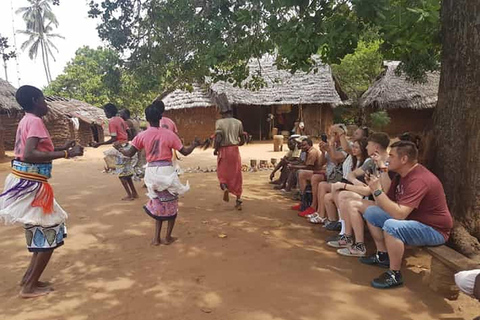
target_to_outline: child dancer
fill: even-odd
[[[96,148],[102,145],[112,144],[117,142],[123,145],[127,145],[128,141],[127,126],[124,120],[119,116],[117,116],[118,110],[116,106],[111,103],[107,103],[103,108],[106,116],[109,120],[109,130],[111,137],[111,139],[102,143],[94,143],[90,146]],[[127,193],[126,197],[122,198],[123,201],[131,201],[139,197],[138,196],[132,178],[135,173],[133,161],[135,160],[130,157],[125,157],[120,154],[116,155],[116,172],[119,176],[122,185]]]
[[[147,214],[157,221],[152,245],[158,246],[161,242],[160,235],[163,221],[168,221],[167,233],[164,244],[168,245],[177,240],[172,237],[172,233],[178,211],[178,196],[183,194],[190,189],[188,185],[182,185],[172,164],[172,149],[177,150],[184,156],[188,155],[201,143],[196,139],[189,148],[185,148],[176,134],[171,131],[160,126],[160,120],[162,119],[163,109],[156,104],[152,104],[146,108],[145,112],[146,118],[150,125],[148,129],[137,135],[129,147],[125,147],[118,143],[114,145],[123,155],[130,157],[134,155],[140,150],[145,149],[147,161],[147,166],[144,180],[148,190],[149,201],[144,207]]]
[[[52,160],[60,158],[69,158],[83,155],[83,148],[71,141],[59,148],[54,148],[51,138],[42,119],[48,113],[48,108],[41,90],[31,86],[21,86],[16,93],[16,100],[25,111],[25,115],[19,123],[16,135],[15,150],[15,158],[12,162],[12,173],[6,178],[4,191],[0,196],[0,219],[9,224],[20,223],[24,225],[27,245],[27,249],[33,253],[30,264],[25,273],[21,282],[22,289],[19,295],[23,298],[33,298],[48,294],[52,290],[47,283],[40,282],[39,279],[47,265],[55,249],[63,245],[66,236],[65,225],[67,214],[58,204],[54,198],[53,191],[48,181],[51,176]]]

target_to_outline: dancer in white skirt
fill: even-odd
[[[28,250],[33,253],[30,264],[21,282],[22,289],[19,295],[24,298],[32,298],[48,294],[52,290],[47,283],[40,282],[39,279],[52,256],[53,250],[62,245],[66,236],[65,225],[67,214],[55,201],[52,188],[47,180],[51,177],[52,160],[60,158],[69,158],[83,155],[83,148],[72,141],[66,143],[63,147],[55,148],[42,118],[49,111],[41,90],[31,86],[21,86],[16,93],[16,100],[25,111],[25,115],[18,125],[15,146],[15,158],[12,162],[12,172],[6,179],[4,192],[0,196],[0,219],[9,224],[18,223],[24,226],[27,245]]]
[[[159,245],[161,242],[160,235],[163,221],[168,221],[167,233],[164,244],[168,245],[177,239],[172,237],[172,233],[178,211],[178,196],[183,194],[189,190],[189,186],[181,183],[175,170],[172,164],[172,149],[177,150],[184,156],[189,155],[200,143],[197,139],[186,149],[177,135],[171,131],[160,126],[160,122],[164,110],[154,103],[146,108],[145,112],[146,118],[150,125],[148,129],[138,134],[128,147],[124,147],[118,143],[114,145],[124,156],[131,157],[144,148],[146,152],[147,166],[144,180],[148,190],[149,201],[144,207],[146,213],[156,221],[155,234],[151,245]]]

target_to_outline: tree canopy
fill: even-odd
[[[149,103],[155,98],[155,94],[142,94],[138,83],[133,78],[121,65],[121,61],[119,56],[114,50],[102,48],[93,49],[88,47],[83,47],[78,49],[74,58],[66,66],[63,73],[56,78],[45,90],[45,95],[54,95],[81,100],[97,106],[101,106],[108,102],[112,102],[116,104],[121,108],[125,107],[138,114]]]
[[[180,0],[163,1],[149,0],[90,1],[90,16],[100,18],[99,33],[100,37],[121,53],[126,65],[142,83],[142,88],[148,90],[155,88],[162,89],[211,77],[215,80],[224,80],[240,85],[248,74],[247,65],[248,59],[261,57],[265,53],[277,54],[277,66],[294,71],[300,69],[315,72],[311,55],[319,53],[324,63],[338,63],[345,55],[353,52],[364,30],[375,24],[383,41],[380,49],[387,59],[396,59],[404,61],[400,68],[416,79],[421,79],[424,71],[437,69],[440,49],[439,30],[439,0],[284,0],[253,0],[249,1],[219,0],[190,1]],[[252,77],[252,82],[261,83],[261,77]]]

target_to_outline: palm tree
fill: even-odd
[[[22,17],[27,24],[27,30],[40,30],[45,24],[47,20],[53,23],[58,28],[58,22],[51,8],[50,3],[54,0],[29,0],[27,1],[33,5],[19,8],[16,12],[18,14],[22,14]]]
[[[23,43],[21,47],[22,50],[26,50],[28,47],[28,53],[31,60],[35,59],[37,57],[39,49],[41,50],[42,58],[47,79],[48,85],[52,80],[50,72],[49,59],[50,55],[55,62],[54,54],[53,56],[52,48],[58,52],[57,48],[52,41],[53,38],[65,38],[59,34],[53,33],[52,22],[49,22],[47,26],[40,28],[40,31],[31,30],[17,31],[20,33],[29,36],[28,40]]]
[[[58,27],[58,22],[51,8],[50,3],[54,3],[53,0],[28,0],[31,5],[32,6],[19,8],[16,12],[18,14],[22,14],[22,17],[26,23],[26,31],[19,31],[19,33],[29,36],[29,39],[22,44],[21,49],[24,50],[29,46],[29,56],[32,60],[37,57],[39,48],[41,50],[44,67],[48,84],[52,80],[50,72],[49,59],[50,55],[55,62],[55,59],[52,50],[53,47],[58,53],[58,50],[52,41],[52,38],[63,38],[61,35],[52,33],[53,29],[53,26]]]

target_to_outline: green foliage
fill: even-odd
[[[0,57],[2,58],[4,66],[5,76],[5,80],[8,81],[7,62],[9,60],[16,57],[16,55],[15,51],[9,51],[10,46],[8,43],[8,38],[6,37],[2,37],[0,33]]]
[[[379,50],[381,42],[378,40],[368,43],[364,41],[359,41],[354,53],[346,55],[341,61],[341,63],[332,65],[332,69],[342,88],[353,102],[355,103],[374,81],[379,74],[383,71],[383,57]]]
[[[381,110],[370,114],[370,126],[375,130],[381,130],[390,123],[391,119],[388,114],[386,110]]]
[[[122,67],[119,55],[113,50],[104,48],[92,49],[88,47],[83,47],[78,49],[75,56],[72,61],[68,63],[64,70],[63,74],[59,75],[45,90],[45,95],[55,95],[84,101],[99,107],[108,102],[116,103],[119,108],[127,108],[134,114],[140,115],[142,111],[155,98],[157,94],[153,92],[143,92],[140,87],[140,82],[136,79]]]
[[[425,71],[437,68],[440,49],[439,30],[439,16],[440,0],[275,0],[207,0],[197,1],[175,0],[164,1],[152,0],[91,0],[89,15],[94,18],[100,18],[99,35],[124,57],[125,64],[139,80],[141,89],[147,91],[155,88],[159,91],[210,78],[214,81],[223,80],[249,88],[257,88],[263,85],[261,73],[246,83],[242,81],[249,75],[247,65],[248,59],[261,57],[264,53],[277,54],[277,66],[293,71],[299,70],[310,71],[315,68],[311,55],[319,52],[324,63],[339,63],[344,56],[353,52],[365,31],[377,30],[381,39],[381,51],[386,59],[397,59],[403,62],[398,69],[408,73],[412,78],[421,80]],[[363,40],[369,43],[373,40],[367,36]]]
[[[356,124],[360,123],[359,119],[358,108],[354,106],[339,106],[335,108],[334,107],[333,113],[334,119],[334,123],[342,123],[347,125]]]
[[[398,60],[402,62],[397,69],[398,72],[405,72],[410,79],[416,81],[424,82],[426,72],[438,70],[441,50],[440,23],[440,0],[351,0],[360,20],[378,27],[383,41],[381,50],[387,60]]]
[[[17,56],[16,55],[15,51],[9,51],[10,46],[8,43],[8,38],[6,37],[2,37],[0,33],[0,55],[5,63],[12,58],[14,58]]]
[[[215,80],[223,80],[250,88],[260,87],[264,84],[261,80],[261,74],[246,83],[241,83],[249,74],[247,66],[249,58],[258,58],[267,53],[277,53],[277,63],[279,67],[291,70],[311,70],[314,64],[311,55],[320,52],[323,61],[328,63],[336,61],[342,56],[354,50],[359,33],[358,22],[354,13],[347,1],[316,1],[294,0],[266,1],[255,0],[249,1],[223,0],[190,1],[180,0],[161,1],[149,0],[119,0],[117,1],[91,1],[90,15],[102,19],[98,34],[114,48],[126,55],[127,66],[142,81],[141,87],[147,90],[157,87],[166,89],[195,81],[203,82],[207,76]]]

